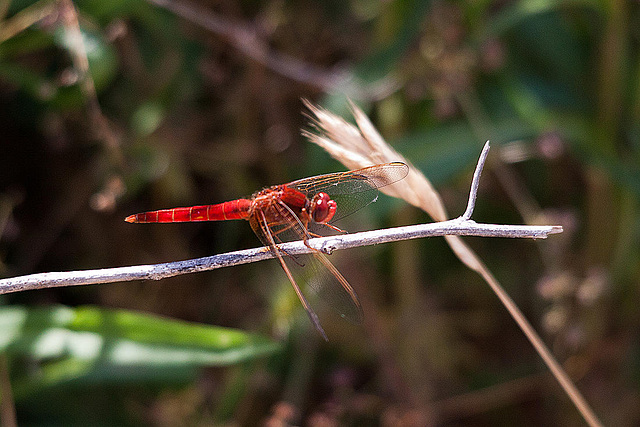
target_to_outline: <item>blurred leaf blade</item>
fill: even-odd
[[[114,365],[150,365],[173,366],[187,365],[204,366],[221,366],[239,363],[255,358],[272,354],[279,349],[279,344],[260,336],[226,328],[201,325],[122,310],[111,310],[89,307],[70,308],[61,306],[45,308],[30,308],[13,306],[0,309],[0,349],[9,354],[27,356],[40,360],[69,357],[87,361],[106,361]]]

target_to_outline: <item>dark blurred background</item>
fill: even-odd
[[[259,244],[246,221],[138,226],[122,221],[129,214],[155,209],[220,202],[245,196],[265,186],[345,168],[300,135],[308,126],[303,97],[349,119],[349,98],[362,107],[386,139],[435,184],[452,216],[463,213],[471,174],[485,139],[493,144],[473,219],[491,223],[564,225],[564,233],[542,241],[466,238],[528,317],[606,424],[623,426],[640,424],[639,282],[640,278],[640,8],[637,1],[323,1],[175,1],[111,0],[46,1],[10,0],[0,3],[0,274],[5,277],[48,271],[64,271],[174,261],[254,247]],[[34,307],[95,305],[102,309],[124,309],[262,334],[281,344],[280,352],[227,366],[199,366],[194,370],[163,375],[152,369],[129,378],[104,371],[77,376],[73,359],[45,380],[36,376],[44,361],[34,351],[4,346],[3,367],[13,383],[18,421],[23,425],[283,425],[286,421],[302,425],[582,425],[582,419],[486,283],[457,260],[443,240],[433,238],[344,251],[331,257],[361,296],[366,318],[364,325],[351,325],[328,312],[320,314],[330,342],[320,342],[276,261],[269,261],[162,280],[40,290],[2,296],[1,304]],[[432,221],[430,217],[407,204],[385,197],[339,225],[349,232]],[[91,79],[83,77],[86,58]]]

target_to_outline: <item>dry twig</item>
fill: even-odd
[[[98,284],[147,279],[158,280],[178,275],[210,270],[274,258],[274,254],[265,247],[238,251],[207,257],[160,264],[65,272],[40,273],[0,280],[0,294],[29,290],[41,289],[54,287]],[[549,234],[562,233],[562,226],[530,226],[479,224],[468,218],[461,217],[453,220],[427,224],[423,224],[311,239],[308,245],[329,254],[337,250],[410,239],[425,237],[456,235],[515,238],[546,238]],[[475,205],[476,191],[480,175],[489,147],[487,142],[483,151],[472,185],[466,213],[472,212]],[[313,251],[301,241],[280,244],[280,246],[286,253],[294,255],[311,253]]]

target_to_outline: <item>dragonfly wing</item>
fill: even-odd
[[[330,195],[339,194],[355,193],[375,189],[391,184],[400,180],[407,176],[409,169],[406,164],[399,162],[393,162],[368,167],[356,170],[326,174],[302,179],[286,184],[288,186],[296,189],[306,194],[314,194],[320,192],[325,192]]]
[[[324,254],[319,251],[314,251],[312,261],[309,266],[314,275],[309,282],[311,289],[313,289],[320,299],[328,303],[341,317],[346,319],[353,323],[359,324],[363,322],[364,315],[362,307],[356,293],[348,282]]]
[[[280,223],[275,225],[251,219],[251,223],[254,230],[263,243],[281,255],[283,267],[287,266],[285,272],[293,272],[289,279],[296,289],[297,284],[293,277],[304,277],[306,282],[314,293],[342,317],[354,323],[361,323],[363,319],[363,310],[355,292],[348,282],[322,252],[315,250],[312,255],[290,255],[280,249],[277,244],[289,240],[308,240],[310,237],[304,223],[283,203],[276,206],[284,224]]]
[[[378,188],[394,183],[404,178],[408,173],[408,166],[400,161],[372,166],[356,170],[322,175],[294,181],[286,185],[299,191],[311,197],[320,192],[325,192],[337,203],[338,209],[336,214],[331,222],[338,220],[360,209],[376,200],[378,196]]]
[[[321,325],[318,317],[305,298],[284,259],[283,253],[276,244],[268,224],[263,213],[258,211],[255,215],[250,218],[250,223],[254,231],[263,242],[276,256],[293,287],[307,314],[314,326],[326,341],[329,341]]]

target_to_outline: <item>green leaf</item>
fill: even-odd
[[[37,360],[74,359],[82,363],[76,367],[88,366],[86,362],[98,362],[116,366],[155,366],[168,367],[191,366],[220,366],[234,364],[271,354],[279,349],[279,344],[260,336],[226,328],[202,325],[123,310],[109,310],[93,307],[70,308],[61,306],[42,308],[32,308],[11,306],[0,309],[0,350],[11,356],[27,356]]]
[[[139,106],[134,113],[131,120],[132,126],[131,126],[139,136],[146,137],[155,131],[161,123],[165,116],[165,112],[162,105],[157,102],[148,102]]]
[[[276,353],[281,345],[264,337],[227,328],[202,325],[123,310],[110,310],[87,306],[75,308],[60,306],[41,308],[9,306],[0,309],[0,350],[12,360],[12,384],[16,401],[25,401],[44,392],[53,392],[66,386],[81,387],[109,384],[120,387],[141,384],[182,384],[195,378],[198,368],[205,366],[225,366],[237,364]]]

